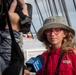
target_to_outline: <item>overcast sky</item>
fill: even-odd
[[[67,9],[68,9],[68,14],[71,22],[72,27],[76,30],[76,11],[73,4],[73,0],[65,0],[66,1]],[[39,28],[42,26],[41,24],[42,22],[40,24],[39,17],[38,17],[38,14],[37,15],[38,12],[36,8],[34,0],[25,0],[25,2],[32,4],[33,7],[33,16],[32,17],[33,19],[32,20],[36,29],[38,31]],[[46,6],[45,6],[46,11],[44,11],[44,8],[43,8],[43,3],[45,4],[46,0],[37,0],[40,9],[43,16],[44,16],[44,20],[46,18],[45,12],[47,12],[47,9]],[[58,0],[55,0],[56,3],[56,6],[58,10],[58,14],[61,15],[60,10],[59,10]],[[33,27],[31,27],[31,31],[34,32],[34,30]],[[75,0],[75,3],[76,3],[76,0]],[[45,2],[44,2],[45,1]],[[43,2],[43,3],[42,2]]]

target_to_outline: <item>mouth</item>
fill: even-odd
[[[53,39],[57,39],[55,38],[50,38]]]
[[[56,38],[51,38],[51,41],[56,41],[58,39]]]

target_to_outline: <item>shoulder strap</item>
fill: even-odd
[[[65,52],[64,50],[62,54],[61,52],[58,63],[56,70],[55,75],[58,75],[59,71],[60,64],[62,59]],[[47,67],[49,60],[50,53],[48,53],[47,60],[46,61],[45,68],[43,74],[43,75],[47,75]]]
[[[48,54],[45,66],[43,74],[44,75],[48,74],[47,73],[47,67],[49,60],[50,53],[48,53]]]
[[[60,55],[58,63],[56,70],[55,75],[58,75],[59,71],[60,64],[62,59],[65,52],[64,50]]]

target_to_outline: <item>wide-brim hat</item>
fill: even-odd
[[[74,36],[75,34],[74,28],[73,30],[68,24],[66,20],[61,16],[53,16],[48,18],[44,21],[43,25],[44,26],[40,28],[37,34],[37,38],[42,42],[43,42],[44,36],[44,32],[46,29],[55,28],[61,28],[71,32]]]

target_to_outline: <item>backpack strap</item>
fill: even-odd
[[[55,74],[56,75],[60,74],[59,73],[59,66],[60,68],[61,61],[65,52],[64,50],[60,55],[58,63]]]

